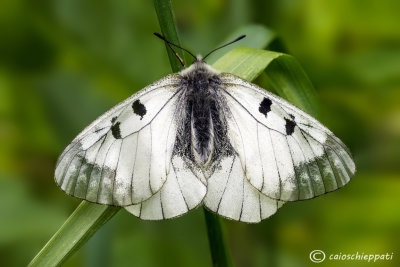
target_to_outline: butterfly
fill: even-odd
[[[212,51],[202,58],[170,42],[161,35],[154,33],[165,41],[169,47],[176,46],[191,54],[195,61],[181,72],[168,75],[141,90],[102,115],[82,131],[63,151],[56,164],[55,179],[58,186],[69,195],[95,203],[125,207],[127,211],[138,217],[148,220],[160,220],[179,216],[201,205],[225,218],[245,222],[258,222],[272,215],[286,202],[310,199],[335,190],[347,184],[355,173],[356,168],[349,150],[332,132],[311,116],[283,99],[249,82],[229,73],[220,73],[203,61]],[[241,36],[235,40],[217,49],[239,40],[245,36]]]

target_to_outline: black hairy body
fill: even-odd
[[[183,96],[179,108],[181,113],[176,142],[174,152],[179,154],[185,158],[192,165],[205,169],[215,164],[223,156],[232,153],[232,148],[227,137],[227,122],[223,110],[227,108],[223,97],[218,93],[222,86],[220,79],[217,74],[209,71],[204,64],[198,64],[198,67],[193,70],[182,75],[181,86]]]

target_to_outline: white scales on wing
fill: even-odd
[[[128,99],[100,117],[72,141],[59,158],[56,169],[56,181],[66,193],[95,203],[126,206],[139,203],[149,198],[160,190],[166,180],[169,169],[176,132],[174,120],[174,114],[177,108],[177,102],[180,96],[176,75],[170,75]]]
[[[258,222],[274,214],[284,202],[308,199],[333,191],[347,184],[355,172],[355,166],[348,149],[335,135],[314,118],[288,102],[232,74],[219,73],[206,64],[201,57],[197,57],[192,65],[179,73],[169,75],[143,89],[101,116],[81,132],[67,147],[59,158],[55,173],[56,183],[68,194],[94,203],[123,206],[131,213],[143,219],[156,220],[172,218],[183,214],[203,204],[209,210],[230,219],[246,222]]]
[[[223,74],[221,77],[222,83],[226,85],[222,91],[227,101],[232,116],[227,116],[231,122],[228,125],[230,139],[234,147],[238,151],[247,177],[252,185],[269,197],[284,201],[292,201],[312,198],[338,188],[347,183],[355,171],[355,166],[346,146],[325,127],[309,115],[286,101],[250,83],[230,74]]]

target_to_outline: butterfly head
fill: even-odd
[[[236,39],[221,46],[213,50],[208,53],[203,57],[200,55],[196,56],[186,49],[185,49],[180,46],[173,43],[168,40],[162,35],[156,32],[155,31],[154,35],[166,42],[166,43],[171,50],[172,50],[174,54],[185,69],[186,69],[186,67],[183,60],[179,55],[172,47],[173,46],[177,47],[190,54],[194,59],[193,63],[192,63],[188,69],[194,68],[205,67],[207,66],[212,69],[209,65],[206,64],[205,59],[214,52],[222,48],[238,41],[246,37],[246,35],[242,35],[237,38]]]
[[[218,74],[219,72],[213,68],[202,59],[204,58],[200,55],[198,55],[191,65],[183,70],[179,73],[183,76],[195,76],[208,74],[209,76],[211,75]]]
[[[219,80],[218,76],[219,72],[206,63],[204,60],[200,59],[201,60],[196,60],[188,67],[184,69],[179,73],[182,77],[182,81],[187,87],[192,88],[197,91],[208,88],[218,82]]]

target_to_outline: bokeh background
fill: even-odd
[[[193,52],[203,54],[222,42],[232,32],[243,26],[254,23],[265,26],[277,33],[289,53],[298,59],[315,85],[322,108],[321,120],[347,144],[353,153],[358,169],[355,178],[345,188],[312,200],[287,204],[274,216],[256,225],[251,225],[223,220],[236,266],[310,266],[309,253],[316,248],[331,253],[394,254],[392,261],[379,261],[381,266],[400,266],[400,14],[400,0],[300,0],[217,0],[196,1],[174,0],[173,4],[182,43]],[[146,85],[171,72],[164,45],[151,34],[159,28],[152,1],[102,0],[2,0],[0,12],[0,266],[25,266],[78,205],[79,201],[64,194],[53,182],[53,171],[57,157],[68,143],[89,123],[106,110]],[[202,208],[177,219],[160,222],[141,221],[122,210],[81,249],[64,266],[210,266],[211,262]],[[365,266],[365,262],[325,262],[321,266]],[[367,266],[379,266],[370,262]]]

